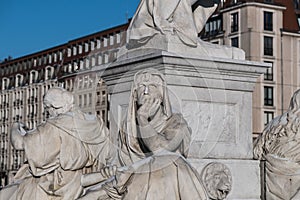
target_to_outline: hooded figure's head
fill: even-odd
[[[138,126],[136,117],[138,108],[144,103],[145,99],[150,98],[160,98],[161,106],[163,114],[168,118],[172,115],[166,83],[164,76],[158,71],[154,69],[147,69],[145,70],[139,71],[135,74],[130,96],[128,108],[127,118],[126,125],[126,139],[131,152],[133,152],[137,155],[144,156],[144,152],[141,148],[139,141],[141,139],[138,134],[137,127]]]
[[[65,113],[69,111],[73,108],[74,102],[74,98],[71,92],[69,92],[62,88],[57,88],[52,88],[48,90],[44,97],[44,102],[43,102],[45,107],[48,111],[51,116],[54,117],[60,114]]]

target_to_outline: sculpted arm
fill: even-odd
[[[175,130],[174,135],[173,133],[171,137],[158,133],[149,123],[149,125],[142,127],[140,127],[140,133],[143,141],[149,149],[150,150],[153,152],[153,151],[161,149],[165,149],[174,152],[179,147],[184,137],[184,134],[179,131]]]
[[[26,135],[26,131],[22,128],[23,126],[22,124],[18,123],[14,123],[11,130],[11,136],[10,134],[11,140],[11,142],[13,146],[16,150],[23,150],[24,148],[24,136]]]
[[[153,151],[157,150],[164,149],[174,152],[180,145],[184,137],[184,133],[179,130],[175,129],[168,134],[164,134],[161,130],[156,130],[160,128],[154,128],[159,127],[166,123],[166,119],[167,120],[162,111],[160,102],[157,98],[152,104],[148,102],[139,108],[137,114],[137,118],[139,126],[139,132],[142,139],[145,144],[149,150]]]

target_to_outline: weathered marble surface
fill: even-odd
[[[166,82],[164,77],[159,71],[152,69],[139,71],[135,74],[130,95],[129,104],[127,110],[127,115],[120,130],[119,141],[118,159],[119,163],[115,173],[113,182],[108,182],[101,188],[106,188],[107,197],[103,196],[103,199],[119,194],[121,199],[169,199],[173,200],[188,199],[208,199],[207,193],[203,186],[199,175],[186,160],[190,143],[191,133],[189,128],[186,122],[180,114],[173,114],[171,108]],[[88,191],[86,195],[81,199],[89,199],[97,193],[101,194],[101,190],[97,191]]]
[[[210,0],[206,1],[198,0],[141,0],[140,4],[133,18],[127,31],[127,44],[118,51],[118,60],[124,59],[124,57],[128,57],[139,56],[149,49],[159,49],[182,56],[188,56],[193,55],[197,56],[202,55],[207,55],[210,57],[214,57],[245,60],[245,52],[240,49],[231,47],[212,44],[199,39],[198,34],[203,28],[207,20],[217,7],[219,0]]]
[[[129,98],[132,78],[138,70],[150,67],[158,69],[165,74],[166,79],[168,83],[168,88],[173,111],[182,113],[183,116],[192,130],[192,141],[188,157],[199,158],[253,159],[253,146],[251,132],[252,127],[251,125],[252,121],[251,117],[252,93],[257,77],[266,70],[260,63],[228,59],[213,58],[209,59],[207,57],[195,56],[182,57],[175,54],[157,50],[158,51],[150,51],[146,54],[142,54],[138,57],[129,57],[112,64],[103,72],[102,76],[105,80],[111,94],[110,100],[112,105],[110,119],[110,127],[113,132],[117,132],[120,128],[121,122],[126,115],[126,109],[129,103],[123,100]]]
[[[11,141],[15,149],[20,150],[24,150],[27,161],[16,174],[15,178],[17,185],[8,188],[1,191],[1,199],[18,200],[43,200],[52,199],[67,200],[79,198],[83,190],[81,183],[83,168],[93,166],[100,169],[107,164],[107,159],[109,159],[109,148],[108,129],[104,126],[103,122],[94,115],[85,114],[73,108],[74,102],[73,94],[60,88],[51,88],[46,94],[44,98],[44,106],[51,116],[46,122],[41,124],[34,130],[28,132],[24,130],[23,125],[19,123],[15,123],[12,128],[11,135]]]
[[[188,158],[188,161],[197,171],[202,177],[205,167],[211,164],[216,162],[221,163],[227,167],[230,171],[232,179],[231,185],[231,189],[226,199],[227,200],[261,200],[260,170],[259,165],[259,161],[255,160],[237,159],[198,159]],[[219,187],[224,189],[227,184],[223,184],[218,178],[215,182],[216,189]]]
[[[292,198],[299,193],[300,187],[300,145],[299,127],[300,123],[299,110],[300,112],[300,90],[297,90],[291,99],[288,111],[282,115],[275,118],[270,122],[256,141],[254,148],[254,156],[256,159],[265,161],[265,171],[266,199],[282,199],[287,200]]]
[[[204,186],[207,192],[210,199],[217,199],[215,200],[221,199],[225,199],[231,190],[232,186],[232,176],[230,171],[228,167],[225,165],[221,163],[217,162],[213,162],[207,165],[206,165],[202,171],[202,180],[204,184]]]
[[[101,75],[105,80],[109,90],[111,107],[110,108],[110,130],[117,133],[122,127],[122,121],[126,119],[129,102],[123,99],[129,99],[134,74],[138,71],[147,68],[155,68],[164,74],[166,81],[173,113],[181,113],[192,131],[191,140],[188,156],[188,162],[201,174],[204,167],[211,162],[218,162],[221,160],[231,170],[232,176],[232,191],[228,194],[227,199],[260,199],[260,170],[258,161],[253,161],[252,124],[251,110],[252,104],[252,92],[257,79],[261,73],[263,73],[268,65],[260,63],[233,59],[218,58],[195,54],[183,56],[157,49],[142,49],[139,54],[133,51],[126,54],[120,59],[108,66],[105,71],[101,71]]]
[[[176,55],[182,57],[196,56],[207,57],[208,59],[215,58],[235,59],[240,60],[245,60],[245,52],[241,49],[229,46],[221,45],[214,44],[202,41],[203,40],[198,39],[198,46],[194,47],[191,47],[185,44],[175,35],[170,33],[166,33],[165,35],[158,34],[153,36],[148,42],[137,48],[130,49],[126,46],[123,46],[118,52],[118,61],[124,60],[129,57],[133,58],[134,57],[138,57],[144,54],[150,53],[148,51],[158,50],[162,50]]]
[[[198,34],[203,28],[207,20],[217,7],[218,2],[220,1],[212,0],[203,1],[201,0],[141,0],[140,4],[134,16],[128,29],[127,40],[129,46],[137,47],[138,45],[142,45],[148,42],[156,34],[166,35],[167,33],[171,33],[175,35],[185,44],[191,47],[194,47],[198,45]]]

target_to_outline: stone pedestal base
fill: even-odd
[[[192,130],[192,140],[189,153],[189,159],[192,164],[200,173],[204,166],[211,162],[223,162],[230,170],[233,177],[233,187],[227,199],[260,199],[260,175],[259,162],[253,161],[252,151],[253,147],[252,138],[252,92],[258,76],[263,73],[268,65],[259,63],[242,60],[210,57],[208,54],[194,55],[180,55],[161,50],[147,49],[142,49],[129,52],[125,54],[117,61],[113,63],[104,70],[104,68],[94,69],[100,71],[102,77],[106,82],[110,95],[110,113],[109,118],[111,135],[114,136],[118,131],[126,113],[132,81],[135,73],[139,70],[146,68],[153,68],[158,70],[165,74],[166,79],[173,112],[182,113],[188,124]]]
[[[210,163],[214,162],[218,162],[226,165],[229,169],[231,173],[232,177],[232,189],[226,199],[229,200],[261,200],[260,174],[259,161],[249,160],[234,160],[212,159],[188,159],[189,162],[197,171],[201,176],[204,167]]]

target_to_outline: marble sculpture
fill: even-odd
[[[154,35],[159,34],[165,35],[168,34],[176,34],[182,42],[188,46],[195,47],[198,45],[198,35],[203,28],[207,20],[217,7],[219,0],[149,0],[141,0],[141,1],[128,29],[127,38],[127,42],[136,42],[142,44],[147,43],[149,39],[153,38]]]
[[[111,151],[114,146],[109,144],[108,130],[100,119],[93,115],[87,115],[75,109],[73,94],[60,88],[50,89],[44,97],[44,106],[52,116],[46,122],[39,125],[35,130],[25,132],[23,124],[14,123],[11,135],[12,143],[15,149],[24,149],[27,160],[15,177],[17,181],[14,185],[8,187],[0,192],[1,199],[8,200],[25,200],[29,199],[36,200],[68,200],[72,199],[89,200],[93,199],[104,200],[110,199],[115,200],[121,199],[125,200],[142,199],[148,200],[157,199],[184,200],[225,199],[231,188],[231,176],[228,168],[222,164],[218,163],[209,164],[203,171],[201,177],[186,159],[188,153],[191,137],[191,131],[181,114],[172,114],[165,78],[159,71],[152,69],[138,71],[134,77],[128,108],[127,117],[119,133],[118,156],[118,163],[111,164]],[[98,168],[98,172],[83,174],[83,169],[92,165]]]
[[[44,97],[44,106],[51,116],[46,122],[39,125],[35,130],[27,131],[22,123],[15,123],[12,128],[11,135],[11,141],[15,149],[25,151],[26,161],[15,177],[16,183],[0,191],[0,198],[6,200],[68,200],[75,199],[88,200],[92,199],[105,200],[109,199],[138,200],[166,199],[175,200],[187,200],[225,199],[231,189],[232,180],[229,169],[225,165],[218,163],[209,164],[204,169],[201,176],[189,163],[187,159],[191,138],[191,131],[181,113],[172,113],[165,77],[158,71],[151,68],[136,72],[133,82],[129,102],[127,116],[119,133],[109,133],[118,135],[118,145],[110,145],[108,130],[100,119],[93,115],[82,113],[74,107],[74,99],[73,94],[60,88],[50,89]],[[215,10],[220,0],[142,0],[128,30],[128,43],[145,44],[156,35],[176,35],[186,48],[197,47],[199,43],[198,34],[202,29],[208,18]],[[96,167],[98,171],[88,174],[83,174],[83,168]],[[117,163],[111,163],[113,156],[117,157]],[[111,153],[117,152],[116,156]],[[117,150],[113,149],[117,146]]]
[[[124,199],[128,200],[137,199],[170,199],[174,200],[187,199],[209,199],[199,176],[186,160],[190,141],[191,132],[186,122],[183,118],[181,114],[173,114],[171,110],[166,84],[164,77],[159,71],[147,70],[136,72],[131,92],[128,108],[127,117],[119,134],[119,148],[118,155],[119,161],[117,170],[109,170],[104,177],[102,172],[98,173],[99,181],[103,182],[98,193],[92,190],[85,195],[82,199],[90,199],[95,196],[102,197],[99,199]],[[105,178],[109,178],[109,176],[114,177],[105,182]]]
[[[2,190],[0,195],[1,199],[18,200],[45,200],[49,199],[54,200],[68,200],[77,198],[82,194],[81,180],[83,168],[96,165],[99,169],[106,165],[109,158],[109,147],[108,130],[102,121],[95,116],[82,113],[74,107],[74,99],[72,93],[60,88],[52,88],[46,94],[44,98],[44,106],[51,116],[46,122],[39,125],[35,130],[25,131],[24,126],[20,123],[15,123],[12,128],[11,135],[11,143],[16,150],[25,150],[26,163],[20,168],[15,177],[16,183],[14,186],[15,190]]]
[[[265,161],[266,163],[265,167],[266,185],[266,199],[279,199],[290,200],[299,192],[300,186],[300,145],[299,124],[300,126],[300,90],[297,90],[291,99],[288,111],[282,115],[275,118],[269,123],[255,143],[254,150],[254,158]]]

